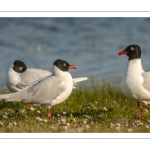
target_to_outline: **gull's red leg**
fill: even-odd
[[[140,109],[140,103],[138,101],[137,108],[136,118],[139,119],[140,117],[138,113],[138,112]]]
[[[143,104],[143,110],[141,118],[142,120],[144,117],[145,110],[146,108],[146,104]]]
[[[52,119],[50,108],[47,108],[47,119],[50,120]]]
[[[29,110],[32,106],[32,104],[28,104],[28,105]]]

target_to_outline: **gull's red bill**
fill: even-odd
[[[74,65],[69,65],[68,68],[71,69],[76,69],[78,68]]]
[[[120,56],[124,54],[128,54],[127,53],[126,51],[121,51],[116,55],[119,56]]]

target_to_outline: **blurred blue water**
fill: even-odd
[[[44,69],[51,70],[53,62],[58,58],[66,60],[71,64],[77,65],[78,69],[76,70],[70,70],[73,77],[86,76],[90,78],[108,78],[116,76],[119,77],[123,74],[127,62],[127,58],[125,55],[121,57],[117,57],[116,54],[130,44],[134,43],[140,45],[142,49],[142,58],[143,68],[146,70],[150,70],[150,59],[149,61],[150,53],[150,18],[99,18],[93,17],[95,18],[0,18],[0,85],[4,85],[5,74],[8,67],[13,60],[19,59],[25,62],[28,67],[34,67]]]

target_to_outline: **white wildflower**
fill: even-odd
[[[84,126],[88,129],[91,127],[88,125]]]
[[[38,109],[37,113],[40,114],[41,113]]]
[[[102,108],[106,111],[109,110],[105,107]]]
[[[149,128],[149,125],[147,124],[144,126],[147,128]]]
[[[57,117],[60,117],[60,114],[57,114]]]
[[[92,109],[88,106],[87,109],[88,110]]]
[[[65,124],[66,123],[66,119],[62,118],[61,121],[61,122]]]
[[[119,127],[122,125],[120,123],[116,123],[116,126]]]
[[[32,111],[36,110],[32,107],[29,109]]]
[[[70,125],[70,123],[65,124],[69,127]]]
[[[63,115],[66,115],[68,113],[64,112],[63,111]]]
[[[13,125],[13,123],[9,123],[8,127],[11,128]]]
[[[82,122],[85,124],[88,122],[85,120]]]
[[[4,116],[5,114],[7,117],[8,113],[9,112],[4,112]]]
[[[16,122],[12,122],[14,123],[12,124],[16,126],[18,124]]]
[[[4,119],[8,119],[8,116],[4,115],[3,116]]]
[[[3,126],[3,122],[0,121],[0,125]]]
[[[48,122],[47,119],[44,119],[43,122],[46,122],[44,123]]]
[[[115,126],[115,124],[111,123],[110,124],[110,128],[114,128]]]

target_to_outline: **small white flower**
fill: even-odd
[[[95,103],[96,104],[98,104],[97,100]]]
[[[106,111],[109,110],[105,107],[102,108]]]
[[[115,126],[115,124],[111,123],[110,124],[110,128],[114,128]]]
[[[14,123],[12,124],[16,126],[18,124],[16,122],[12,122]]]
[[[4,112],[4,116],[5,114],[7,117],[8,113],[9,112]]]
[[[32,107],[29,109],[32,111],[36,110]]]
[[[127,127],[129,126],[129,122],[127,120],[125,123],[126,128]]]
[[[88,110],[92,109],[88,106],[87,109]]]
[[[64,112],[63,111],[63,115],[66,115],[68,113]]]
[[[0,125],[3,126],[3,122],[0,121]]]
[[[14,125],[12,123],[9,123],[8,127],[10,128]]]
[[[8,116],[4,115],[3,116],[4,119],[8,119]]]
[[[70,125],[70,123],[67,123],[68,128]]]
[[[116,101],[112,101],[116,104],[118,103]]]
[[[60,114],[57,114],[57,117],[60,117]]]
[[[149,125],[146,124],[145,127],[148,128],[149,128]]]
[[[120,123],[116,123],[116,126],[119,127],[122,125]]]
[[[88,122],[85,120],[82,122],[85,124]]]
[[[41,113],[38,109],[37,113],[40,114]]]
[[[142,126],[143,126],[143,123],[141,122],[137,125]]]
[[[91,127],[88,125],[84,126],[88,129]]]
[[[62,118],[61,121],[62,123],[66,123],[66,119]]]
[[[39,121],[40,119],[40,117],[36,117],[36,120]]]
[[[44,119],[43,122],[46,122],[44,123],[48,122],[47,119]]]

